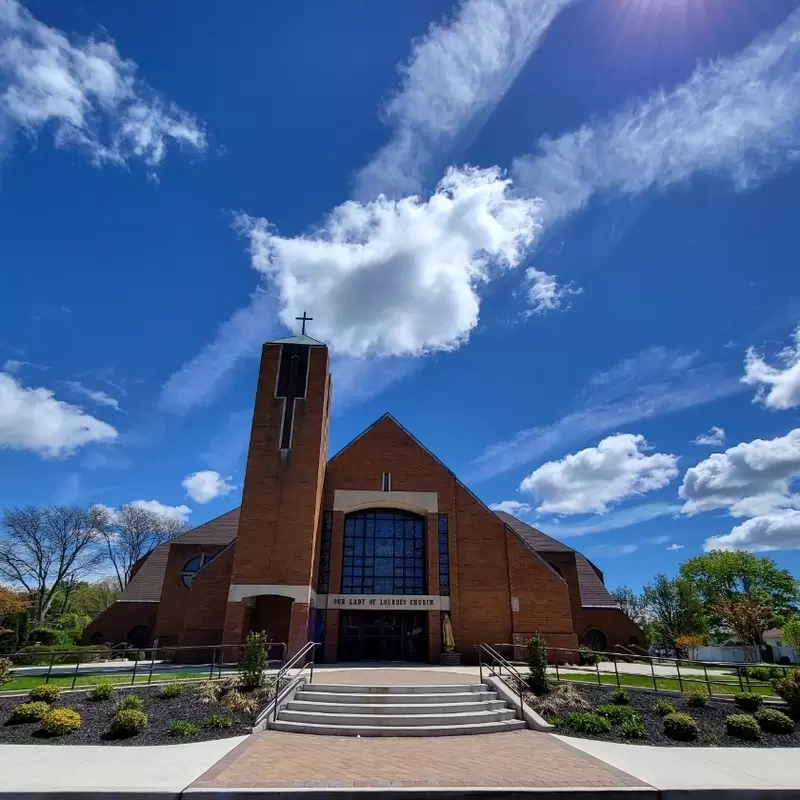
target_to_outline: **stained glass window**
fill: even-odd
[[[343,594],[425,594],[424,533],[425,525],[423,517],[404,511],[378,509],[346,515],[345,522],[343,567],[341,590]]]
[[[449,548],[448,525],[448,518],[447,514],[438,514],[438,535],[439,557],[439,591],[440,595],[450,595],[449,572]]]

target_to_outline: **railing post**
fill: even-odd
[[[132,674],[131,685],[134,685],[138,666],[138,661],[139,661],[138,657],[139,651],[135,651],[134,666]]]
[[[736,664],[736,671],[737,675],[740,685],[740,689],[743,693],[744,691],[744,687],[740,668],[738,664]]]
[[[596,661],[595,663],[597,679],[598,686],[602,686],[602,684],[599,667],[599,661]]]
[[[482,673],[482,649],[480,645],[478,646],[479,662],[479,681],[482,685],[483,682]]]
[[[703,667],[706,684],[707,690],[709,697],[713,696],[711,689],[711,687],[708,676],[707,669],[705,662],[703,662]]]
[[[614,665],[615,669],[615,673],[616,681],[618,688],[620,688],[620,680],[619,675],[616,655],[614,655],[613,660]]]
[[[76,666],[71,686],[74,689],[78,675],[78,672],[80,664],[80,653],[79,651],[76,660]]]
[[[683,692],[683,684],[681,675],[680,670],[680,661],[677,661],[676,664],[678,681],[679,683],[679,689],[682,694]]]
[[[154,667],[155,657],[156,653],[156,649],[154,647],[151,652],[151,656],[150,667],[148,675],[148,682],[147,680],[148,685],[151,684]]]
[[[560,682],[560,678],[559,671],[558,666],[559,668],[558,662],[556,659],[554,666],[555,666],[555,670],[556,678],[557,682]]]
[[[654,691],[658,692],[657,680],[654,665],[652,657],[650,660],[651,671],[653,680],[654,687]]]
[[[215,646],[212,652],[212,657],[209,678],[209,680],[213,680],[214,670],[216,663],[217,653],[217,649]]]
[[[53,652],[50,659],[48,670],[45,683],[49,683],[50,677],[53,666],[55,659],[57,653]]]

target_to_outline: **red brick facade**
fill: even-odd
[[[433,607],[427,611],[427,659],[437,663],[442,649],[442,621],[449,613],[457,649],[467,661],[475,657],[477,644],[521,644],[532,632],[541,631],[550,646],[574,652],[590,627],[602,630],[610,645],[629,643],[642,633],[610,602],[606,608],[587,608],[576,560],[584,571],[589,563],[575,552],[540,552],[524,533],[487,508],[439,461],[391,416],[385,415],[331,459],[327,460],[331,391],[328,348],[299,336],[263,347],[241,508],[236,522],[225,515],[172,542],[149,571],[151,582],[163,575],[156,596],[160,602],[140,603],[143,623],[164,646],[240,645],[249,630],[264,630],[273,641],[285,642],[291,655],[313,637],[324,636],[324,660],[339,660],[340,610],[332,604],[341,593],[346,513],[374,508],[398,509],[424,519],[424,595]],[[102,630],[110,639],[124,638],[135,615],[121,601],[95,620],[86,634]],[[330,565],[327,591],[317,595],[322,519],[330,519]],[[439,519],[446,514],[450,588],[440,593]],[[186,588],[180,575],[191,558],[202,553],[209,559]],[[230,532],[216,537],[216,527],[237,524],[234,541]],[[144,581],[138,574],[125,593],[136,583],[142,597]],[[399,602],[407,602],[410,595],[398,595]],[[392,486],[382,485],[387,472]],[[595,569],[601,590],[603,576]]]

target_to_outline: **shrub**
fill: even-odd
[[[593,666],[597,664],[601,661],[601,656],[592,650],[585,646],[579,646],[579,665]]]
[[[109,658],[111,652],[110,648],[96,645],[85,646],[53,645],[31,645],[21,648],[18,655],[13,656],[15,663],[22,666],[43,665],[55,664],[74,663],[80,659],[81,663],[105,660]]]
[[[596,713],[604,717],[614,724],[620,724],[626,721],[638,719],[638,714],[633,709],[628,706],[609,704],[603,704],[596,707]]]
[[[526,652],[526,659],[529,670],[528,681],[528,686],[534,694],[539,695],[547,693],[549,687],[548,683],[547,668],[548,660],[546,646],[539,632],[537,632],[525,642]]]
[[[184,693],[186,686],[180,683],[172,683],[164,686],[161,690],[159,696],[163,699],[170,699],[179,697]]]
[[[627,705],[631,702],[628,694],[625,689],[621,688],[616,688],[611,694],[611,703],[613,704],[622,706]]]
[[[664,717],[677,712],[677,710],[674,705],[666,701],[660,701],[655,704],[654,709],[660,716]]]
[[[118,736],[130,736],[138,733],[146,727],[148,723],[148,717],[143,711],[131,708],[126,709],[122,708],[117,711],[112,718],[111,723],[111,732]]]
[[[684,697],[688,705],[692,707],[703,707],[707,705],[708,696],[705,690],[698,687],[691,687],[684,693]]]
[[[752,741],[757,741],[760,737],[761,733],[759,725],[755,718],[748,714],[733,714],[726,717],[726,730],[729,735],[745,740]]]
[[[246,637],[244,649],[240,665],[240,672],[244,686],[248,688],[255,688],[263,685],[265,681],[265,671],[268,665],[268,656],[271,643],[266,633],[251,631]]]
[[[169,735],[177,737],[187,737],[196,735],[199,729],[197,725],[188,721],[177,720],[172,722],[169,728]]]
[[[11,660],[4,658],[0,658],[0,686],[10,681],[13,677]]]
[[[88,699],[92,701],[106,701],[112,699],[116,692],[114,684],[108,680],[99,680],[88,693]]]
[[[126,694],[118,703],[117,710],[130,710],[143,711],[144,705],[142,699],[138,696],[134,694]]]
[[[777,678],[772,681],[772,686],[778,696],[780,696],[789,707],[791,716],[796,718],[800,718],[800,670],[796,669],[786,673],[783,677]]]
[[[641,720],[637,718],[625,720],[619,727],[619,732],[624,738],[633,739],[641,739],[647,737],[647,731]]]
[[[693,718],[687,714],[677,712],[666,716],[663,720],[665,734],[670,738],[680,741],[690,741],[696,739],[698,734],[697,724]]]
[[[29,641],[43,645],[66,645],[74,643],[71,637],[64,631],[43,626],[38,626],[31,629],[28,636]]]
[[[146,660],[147,657],[144,651],[138,650],[128,650],[125,655],[126,659],[130,661],[137,661]]]
[[[737,707],[748,713],[752,713],[758,710],[762,706],[763,699],[760,695],[752,693],[743,692],[735,694],[734,701]]]
[[[570,728],[576,732],[588,734],[596,734],[609,732],[611,728],[611,724],[609,720],[595,713],[582,713],[578,712],[567,715],[566,723]]]
[[[31,689],[28,695],[31,701],[43,701],[49,703],[53,703],[59,696],[61,692],[60,688],[56,685],[52,684],[42,684]]]
[[[245,695],[237,690],[232,690],[224,697],[223,702],[230,710],[242,713],[251,713],[256,710],[257,702],[254,698]]]
[[[528,694],[526,701],[540,714],[545,717],[552,716],[562,716],[565,712],[589,710],[591,706],[583,694],[579,686],[573,683],[566,682],[553,685],[547,694],[536,696]]]
[[[48,711],[42,720],[41,728],[48,734],[52,736],[59,736],[71,733],[80,728],[81,724],[81,719],[79,713],[70,708],[56,708]]]
[[[206,704],[216,702],[221,698],[223,693],[221,684],[207,681],[199,685],[196,695],[199,702]]]
[[[233,718],[227,715],[219,713],[211,713],[206,721],[205,726],[209,728],[216,729],[230,728],[234,722]]]
[[[793,732],[794,728],[792,720],[785,714],[777,709],[765,708],[757,711],[754,716],[758,724],[763,731],[776,734],[788,734]]]
[[[10,722],[14,723],[38,721],[42,719],[50,711],[50,707],[48,703],[41,701],[36,702],[29,702],[18,705],[13,710],[10,717]]]

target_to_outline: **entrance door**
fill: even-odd
[[[427,658],[426,635],[426,615],[422,613],[404,612],[342,612],[340,618],[339,661],[393,662],[404,661],[423,661]]]

